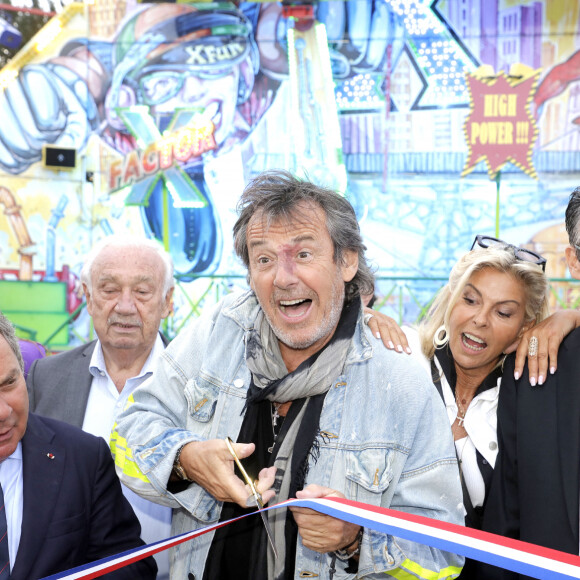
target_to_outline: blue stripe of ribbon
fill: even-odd
[[[536,564],[529,561],[535,547],[529,543],[517,542],[526,547],[528,551],[512,549],[513,556],[498,553],[497,549],[505,543],[504,537],[477,531],[478,541],[464,534],[465,527],[446,523],[446,531],[434,526],[429,518],[413,516],[431,531],[425,532],[410,529],[418,525],[410,524],[403,518],[397,519],[397,512],[380,508],[369,509],[368,505],[350,501],[350,505],[329,499],[304,499],[302,500],[291,500],[278,505],[265,508],[266,510],[292,506],[310,508],[317,511],[376,531],[433,547],[447,552],[454,553],[525,575],[548,580],[580,579],[580,559],[560,552],[550,551],[555,554],[560,554],[565,560],[578,559],[577,565],[546,559]],[[138,560],[228,524],[235,520],[229,520],[200,529],[117,554],[70,570],[46,577],[42,580],[88,579],[95,578],[108,572],[110,568],[100,571],[95,569],[102,565],[120,561],[129,561]],[[389,523],[382,521],[381,515],[389,518]],[[554,568],[566,568],[566,572],[554,570]],[[481,548],[473,545],[485,541]],[[255,515],[259,512],[255,512],[244,517]],[[543,553],[537,553],[538,557],[543,557]],[[351,511],[351,504],[355,509]]]

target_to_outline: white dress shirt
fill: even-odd
[[[0,463],[0,482],[4,496],[7,525],[10,568],[12,570],[16,557],[20,540],[23,515],[23,484],[22,451],[21,442],[19,442],[16,449],[13,454]]]
[[[138,375],[127,380],[124,387],[120,393],[107,372],[101,344],[98,339],[91,359],[89,369],[93,377],[82,428],[85,431],[104,438],[109,445],[110,436],[117,412],[123,409],[130,394],[153,373],[155,362],[164,350],[164,343],[158,334],[154,346],[141,371]],[[160,540],[168,539],[171,535],[171,508],[154,503],[139,496],[126,487],[122,485],[124,495],[131,504],[141,524],[141,537],[147,544]],[[158,566],[158,580],[164,580],[169,578],[169,554],[167,549],[154,556]]]

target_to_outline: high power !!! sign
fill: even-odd
[[[530,110],[530,105],[541,71],[536,69],[526,76],[507,76],[503,71],[492,77],[485,77],[477,73],[467,73],[466,77],[470,95],[470,111],[463,126],[469,153],[462,173],[462,177],[470,173],[479,162],[485,160],[490,179],[495,179],[497,174],[507,162],[511,162],[531,177],[537,177],[532,160],[533,149],[538,133],[536,121]]]

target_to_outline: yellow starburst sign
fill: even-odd
[[[489,178],[493,180],[506,163],[511,162],[533,178],[537,176],[532,160],[532,155],[538,132],[535,118],[531,113],[529,105],[532,99],[541,71],[521,67],[518,75],[501,72],[497,75],[488,76],[480,69],[474,73],[465,73],[470,95],[470,111],[464,124],[464,133],[469,152],[461,177],[468,175],[481,160],[486,160]]]

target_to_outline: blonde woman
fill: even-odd
[[[507,244],[493,238],[478,236],[471,251],[462,256],[452,270],[448,284],[438,293],[427,315],[414,337],[411,329],[407,334],[412,346],[414,342],[422,354],[424,361],[445,404],[453,433],[463,481],[467,525],[480,528],[483,523],[483,510],[491,482],[493,468],[498,451],[497,438],[497,405],[505,356],[519,340],[524,332],[548,316],[548,282],[544,272],[545,259],[530,251]]]
[[[454,438],[461,475],[467,526],[482,529],[495,528],[494,523],[486,520],[485,505],[494,484],[494,467],[498,453],[498,402],[504,362],[507,353],[513,351],[524,333],[548,316],[548,281],[544,272],[546,260],[538,254],[486,236],[477,236],[471,250],[462,256],[452,270],[448,283],[438,293],[426,317],[416,329],[404,328],[407,342],[399,340],[390,320],[390,336],[406,350],[408,346],[415,356],[420,356],[444,402]],[[489,568],[478,562],[468,560],[461,575],[464,579],[486,578]],[[381,333],[385,337],[386,321],[380,319]]]

